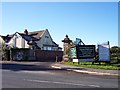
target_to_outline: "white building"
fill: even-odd
[[[6,44],[14,48],[31,48],[45,50],[51,50],[58,51],[56,50],[61,51],[62,51],[62,48],[58,47],[60,46],[54,42],[48,30],[48,29],[40,31],[28,32],[27,29],[23,32],[25,33],[22,33],[16,32],[11,38],[7,43],[6,41]],[[4,40],[0,39],[0,42],[4,42]]]

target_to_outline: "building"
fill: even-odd
[[[17,32],[14,34],[12,36],[6,43],[4,38],[3,40],[2,36],[0,40],[1,43],[4,42],[9,46],[13,48],[28,48],[35,49],[46,50],[61,51],[62,51],[62,48],[58,47],[60,46],[54,42],[48,30],[49,29],[38,31],[30,32],[29,33],[27,29],[25,29],[24,33],[21,33]]]
[[[0,35],[0,44],[4,43],[8,43],[12,37],[14,35],[11,35],[7,34],[9,35],[5,36]]]

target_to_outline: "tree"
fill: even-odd
[[[113,53],[118,53],[118,50],[120,53],[120,47],[116,46],[114,46],[110,48],[110,52]]]
[[[6,46],[6,44],[5,43],[1,43],[0,46],[0,50],[3,51],[10,49]]]
[[[66,53],[69,57],[71,52],[70,49],[69,47],[66,51]]]
[[[118,64],[119,62],[120,64],[120,47],[116,46],[114,46],[110,48],[111,56],[112,58],[116,58]]]
[[[0,56],[2,60],[7,60],[8,55],[8,51],[9,49],[5,43],[0,43]]]

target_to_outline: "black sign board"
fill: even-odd
[[[78,45],[77,47],[76,45],[77,54],[77,58],[80,59],[94,58],[95,56],[95,45]]]

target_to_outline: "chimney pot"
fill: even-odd
[[[25,29],[24,34],[28,35],[28,33],[27,29]]]

